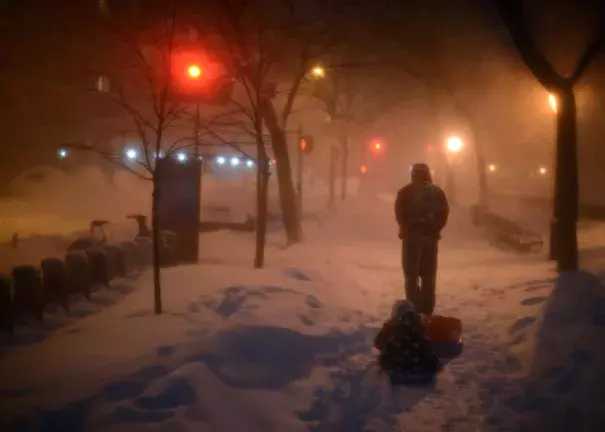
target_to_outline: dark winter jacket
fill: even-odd
[[[443,190],[437,186],[428,181],[426,182],[413,182],[405,186],[398,191],[395,203],[395,214],[396,220],[399,226],[399,235],[402,239],[408,234],[413,231],[421,232],[423,235],[439,237],[442,230],[446,225],[449,215],[449,205],[445,194]],[[438,211],[436,212],[435,219],[428,222],[422,221],[414,220],[414,201],[416,194],[424,188],[431,188],[438,202]]]

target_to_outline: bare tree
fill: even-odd
[[[266,92],[267,97],[256,97],[256,105],[249,105],[250,112],[259,111],[259,115],[269,134],[274,158],[283,220],[288,244],[298,243],[302,238],[302,231],[293,179],[287,138],[289,121],[296,101],[302,90],[303,83],[309,72],[338,42],[335,35],[340,27],[337,21],[343,10],[343,2],[331,0],[321,4],[309,2],[300,3],[290,0],[277,0],[257,3],[240,0],[217,0],[222,16],[220,31],[244,56],[236,57],[239,64],[234,67],[234,73],[240,77],[240,81],[254,82],[266,88],[276,87],[275,95]],[[254,76],[256,70],[261,70],[262,80]]]
[[[375,14],[375,21],[381,24],[375,29],[379,42],[379,47],[372,48],[384,57],[390,57],[394,60],[387,62],[388,66],[396,68],[422,85],[426,90],[428,107],[436,127],[432,127],[435,141],[441,143],[446,125],[444,121],[447,110],[453,108],[457,115],[466,121],[468,129],[472,132],[472,139],[479,183],[479,204],[487,207],[488,190],[486,172],[485,150],[476,132],[478,119],[474,112],[469,108],[466,100],[460,96],[459,87],[452,78],[448,63],[445,58],[448,49],[444,42],[456,32],[452,29],[460,23],[453,23],[449,15],[454,6],[441,0],[435,0],[431,2],[411,0],[405,3],[385,0],[374,5],[369,13]],[[443,144],[439,145],[437,153],[446,176],[446,186],[449,198],[453,204],[456,200],[456,190],[453,170]],[[473,76],[473,85],[482,85],[481,70],[472,70],[467,73]],[[481,60],[477,57],[476,64],[480,64]],[[481,50],[477,50],[477,55],[481,56]]]
[[[393,82],[398,78],[394,73],[393,68],[377,68],[369,62],[357,62],[354,67],[348,67],[344,65],[330,69],[321,77],[308,79],[312,95],[321,101],[323,108],[336,128],[340,146],[341,180],[340,199],[345,202],[347,195],[347,180],[349,172],[350,134],[365,130],[390,110],[401,104],[405,97],[406,87],[401,85],[393,86]],[[334,177],[335,152],[331,151],[330,205],[334,205],[335,175]]]
[[[117,115],[106,125],[106,139],[97,139],[85,144],[73,144],[72,147],[78,150],[94,152],[110,163],[152,183],[151,227],[152,231],[153,258],[154,309],[156,314],[162,313],[161,279],[161,241],[159,208],[162,197],[162,160],[178,157],[184,161],[197,153],[201,144],[197,135],[190,126],[193,122],[175,74],[178,67],[178,50],[183,39],[184,28],[180,28],[175,1],[166,6],[156,9],[146,9],[144,14],[137,14],[143,22],[134,21],[132,15],[126,18],[127,25],[121,25],[116,13],[106,24],[104,35],[108,48],[95,66],[105,85],[98,90],[106,93],[106,102],[118,107],[121,115]],[[109,138],[126,132],[134,132],[138,142],[124,153],[124,149],[113,147]]]
[[[579,204],[576,117],[576,102],[574,88],[595,58],[602,52],[605,41],[605,7],[602,2],[596,4],[598,11],[594,15],[595,33],[569,76],[560,75],[536,45],[531,35],[527,22],[527,10],[522,0],[496,0],[495,4],[502,21],[521,57],[534,76],[545,89],[556,96],[557,108],[556,164],[553,218],[551,224],[551,257],[557,260],[557,268],[560,272],[578,269],[577,221]]]

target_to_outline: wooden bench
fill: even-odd
[[[522,227],[514,221],[488,211],[482,215],[482,224],[487,230],[491,236],[497,243],[502,244],[518,252],[531,253],[539,253],[543,248],[544,243],[541,235],[537,234]]]

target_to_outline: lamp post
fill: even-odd
[[[556,233],[557,217],[555,209],[553,204],[553,212],[550,223],[549,242],[549,260],[553,261],[556,260],[557,251],[556,242]],[[557,98],[553,93],[549,93],[548,98],[548,102],[551,109],[555,116],[557,115]],[[546,167],[540,167],[539,174],[543,176],[546,174]]]

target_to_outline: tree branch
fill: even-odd
[[[562,77],[558,74],[547,60],[539,51],[526,28],[523,18],[521,0],[495,0],[497,9],[503,23],[510,35],[514,44],[523,60],[532,73],[545,89],[551,89],[555,90],[568,85],[568,80]]]

